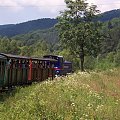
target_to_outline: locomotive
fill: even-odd
[[[52,55],[46,55],[42,57],[45,58],[49,58],[54,59],[57,61],[53,63],[54,65],[54,71],[56,76],[67,75],[67,74],[72,72],[72,63],[68,61],[65,61],[63,57],[64,56]]]
[[[0,89],[9,88],[14,87],[12,86],[25,85],[30,84],[33,82],[40,82],[45,80],[49,78],[50,79],[55,79],[53,78],[57,75],[66,75],[67,73],[72,71],[72,66],[71,62],[64,61],[63,57],[62,56],[48,55],[43,56],[43,58],[38,58],[30,57],[20,56],[8,54],[0,53]]]

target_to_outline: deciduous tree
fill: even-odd
[[[65,0],[66,5],[67,9],[62,12],[60,12],[60,16],[58,18],[59,23],[58,21],[57,27],[59,31],[59,35],[60,39],[62,42],[62,44],[69,48],[71,52],[72,53],[78,57],[80,58],[81,65],[81,71],[84,71],[84,58],[85,54],[89,54],[95,56],[96,56],[99,51],[100,42],[101,40],[101,36],[98,28],[100,28],[101,24],[98,22],[93,22],[93,19],[99,11],[100,10],[96,10],[96,5],[91,5],[91,6],[85,1],[87,0]]]

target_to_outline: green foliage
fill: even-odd
[[[49,49],[49,45],[44,41],[40,41],[42,42],[39,42],[32,46],[33,48],[33,52],[32,56],[40,57],[44,57],[43,56],[50,53]]]
[[[115,67],[115,63],[114,58],[115,54],[116,53],[112,52],[108,54],[107,55],[106,57],[99,60],[98,61],[97,67],[95,68],[103,70],[110,69]]]
[[[85,61],[85,68],[88,69],[104,70],[107,70],[115,68],[120,66],[120,53],[118,50],[115,54],[115,52],[112,52],[106,55],[108,56],[104,57],[99,58],[99,56],[96,60],[96,58],[90,59],[86,59],[89,61]]]
[[[108,61],[106,60],[108,59],[103,59],[99,61],[96,63],[95,69],[98,70],[106,70],[111,69],[115,67],[114,65],[115,64]]]
[[[118,51],[117,52],[114,59],[115,65],[116,67],[120,66],[120,50]]]
[[[113,68],[118,67],[120,66],[120,51],[116,51],[118,52],[111,52],[109,53],[105,56],[104,57],[99,55],[97,58],[95,58],[91,56],[86,56],[85,59],[85,68],[91,70],[96,70],[94,69],[99,70],[108,70]]]
[[[41,42],[39,41],[44,40],[51,44],[55,44],[58,40],[58,35],[57,31],[54,27],[49,29],[43,30],[39,30],[31,32],[30,32],[26,34],[18,35],[11,38],[14,39],[15,39],[22,42],[24,44],[22,45],[27,45],[27,46],[35,44],[37,42]]]
[[[76,1],[69,0],[65,0],[66,5],[67,9],[65,11],[61,12],[60,16],[58,18],[58,22],[57,26],[59,30],[59,35],[60,39],[65,46],[65,47],[69,48],[71,53],[77,56],[81,59],[81,70],[84,71],[84,66],[83,68],[84,60],[85,53],[90,54],[95,56],[98,54],[101,40],[100,38],[101,38],[100,32],[98,28],[102,25],[101,24],[96,22],[92,22],[92,21],[95,16],[95,15],[100,11],[96,10],[96,6],[94,5],[89,6],[88,3],[87,4],[85,0],[74,0]]]
[[[38,41],[40,42],[33,43],[35,44],[29,46],[25,45],[23,47],[23,43],[19,41],[12,39],[8,39],[7,37],[3,37],[3,39],[1,36],[0,41],[0,52],[3,53],[14,54],[16,55],[29,56],[41,57],[46,54],[50,53],[50,47],[48,43],[44,41],[40,40]]]
[[[0,52],[7,53],[16,54],[20,54],[20,48],[18,46],[16,41],[14,40],[9,39],[6,37],[2,37],[4,38],[0,38]]]
[[[96,69],[95,68],[96,62],[96,58],[92,56],[85,56],[85,61],[84,65],[85,69],[90,70]]]
[[[22,46],[24,47],[20,47],[21,51],[20,55],[25,56],[31,56],[33,52],[33,47],[29,46]]]
[[[102,43],[101,50],[102,52],[100,53],[104,54],[108,54],[106,53],[117,51],[119,49],[120,41],[120,19],[114,19],[108,22],[104,23],[102,30],[104,34],[105,37],[106,35],[106,39],[104,39],[104,41]]]

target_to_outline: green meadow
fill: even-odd
[[[55,78],[53,81],[48,80],[40,83],[35,83],[30,86],[24,87],[18,87],[14,90],[9,92],[4,93],[0,93],[0,120],[120,120],[120,69],[112,69],[107,71],[99,72],[95,71],[87,72],[82,73],[82,72],[73,73],[73,74],[68,76]]]

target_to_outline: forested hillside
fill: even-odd
[[[0,25],[0,30],[9,28],[15,25],[13,24],[8,24],[6,25]]]
[[[105,12],[99,15],[100,16],[96,19],[103,22],[104,22],[112,20],[114,18],[120,18],[120,9],[116,9],[118,10],[113,10]]]
[[[119,18],[115,18],[110,21],[105,22],[103,23],[101,31],[103,32],[105,37],[106,37],[104,41],[102,43],[101,48],[101,52],[102,54],[107,53],[114,51],[116,51],[119,47],[120,49],[120,20]],[[13,39],[17,40],[22,41],[24,45],[31,45],[39,41],[40,40],[44,40],[48,42],[48,43],[57,44],[58,42],[58,33],[56,28],[54,26],[53,28],[45,30],[39,30],[27,33],[27,34],[18,35],[13,37]]]
[[[118,50],[119,48],[120,50],[120,18],[117,18],[113,19],[110,21],[104,23],[103,26],[102,30],[106,38],[105,39],[102,44],[102,53],[106,53],[113,52],[114,50],[114,52]]]
[[[43,29],[47,29],[53,27],[57,22],[57,20],[56,19],[44,18],[45,19],[40,19],[26,22],[18,24],[12,25],[4,25],[0,26],[0,35],[5,36],[11,37],[19,34],[24,34],[29,32],[32,31],[40,29],[42,30]]]
[[[48,42],[49,43],[56,44],[54,43],[58,42],[58,34],[57,29],[55,29],[54,27],[49,29],[43,30],[37,30],[32,32],[26,33],[28,34],[23,34],[12,37],[12,39],[13,39],[23,42],[24,45],[31,45],[41,40],[44,40]]]
[[[0,35],[5,36],[12,37],[20,34],[24,34],[30,32],[30,31],[39,30],[48,29],[52,27],[58,22],[57,19],[43,18],[45,19],[42,19],[34,20],[18,24],[2,25],[0,25]],[[106,12],[103,13],[99,15],[99,17],[95,20],[101,21],[103,22],[112,20],[114,18],[120,18],[120,9],[116,10],[114,10]]]

